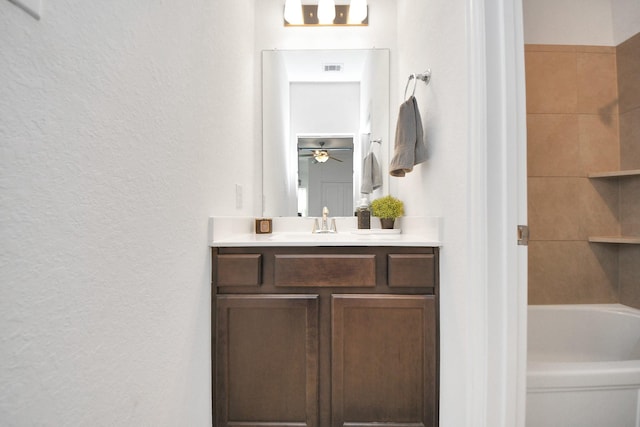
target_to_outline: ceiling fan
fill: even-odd
[[[336,157],[330,155],[328,149],[324,149],[325,141],[319,142],[320,148],[318,149],[313,149],[312,153],[306,154],[300,154],[299,157],[313,157],[315,163],[324,163],[331,159],[340,162],[344,162]],[[298,150],[304,150],[303,148]],[[311,150],[310,148],[305,150]]]

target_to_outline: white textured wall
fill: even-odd
[[[0,424],[6,426],[48,425],[161,426],[210,426],[210,273],[206,218],[212,214],[248,213],[253,210],[250,198],[244,209],[236,210],[233,183],[241,183],[251,195],[254,179],[244,157],[253,155],[251,132],[238,132],[252,122],[253,31],[252,0],[217,1],[141,0],[43,1],[43,18],[37,22],[7,1],[0,1],[0,316]]]
[[[524,41],[528,44],[598,45],[609,46],[614,46],[614,38],[612,8],[612,1],[618,0],[523,0],[524,16]],[[628,0],[637,3],[639,0]]]
[[[469,306],[468,298],[472,290],[468,288],[467,191],[468,168],[467,147],[469,136],[467,107],[469,94],[466,31],[467,2],[460,0],[445,2],[433,0],[403,0],[398,2],[398,50],[395,56],[399,61],[399,79],[391,84],[396,85],[398,95],[392,111],[392,126],[394,130],[399,105],[403,100],[404,91],[409,74],[422,72],[431,67],[432,77],[430,85],[418,82],[415,94],[422,117],[429,154],[428,162],[418,165],[405,178],[391,178],[391,191],[405,202],[407,215],[435,215],[444,217],[444,232],[440,271],[441,279],[440,294],[441,342],[440,423],[441,427],[453,427],[476,424],[469,417],[472,399],[481,397],[479,391],[473,396],[473,382],[467,359],[472,343],[469,339],[469,313],[475,309]]]
[[[523,0],[524,16],[524,31],[525,43],[532,44],[598,45],[609,46],[616,46],[625,41],[640,31],[640,0]]]
[[[614,45],[617,45],[625,41],[639,32],[640,32],[640,0],[611,0],[612,4],[613,26],[613,35]]]

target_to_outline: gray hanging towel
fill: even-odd
[[[396,130],[394,151],[394,155],[390,163],[390,175],[398,177],[403,177],[407,173],[412,171],[414,166],[427,160],[427,151],[424,142],[424,137],[421,118],[415,97],[413,95],[401,105],[399,112]]]
[[[363,168],[361,189],[360,192],[365,194],[369,194],[382,185],[382,173],[378,162],[373,152],[371,152],[363,159]]]

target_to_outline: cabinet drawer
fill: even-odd
[[[430,288],[435,287],[436,276],[435,263],[435,256],[432,254],[388,254],[388,283],[390,287],[407,287]]]
[[[376,255],[368,254],[336,255],[327,254],[307,255],[275,255],[275,261],[274,282],[276,286],[287,287],[375,287],[376,281]]]
[[[217,260],[217,277],[216,284],[219,286],[259,286],[262,281],[262,254],[229,254],[227,255],[218,255]]]

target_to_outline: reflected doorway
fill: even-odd
[[[298,216],[322,216],[322,207],[327,206],[331,216],[352,216],[354,195],[353,166],[354,136],[312,136],[298,137],[297,141],[298,159]]]

